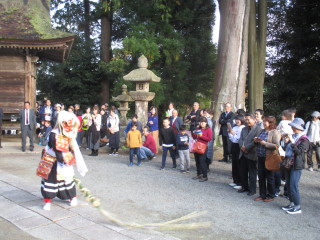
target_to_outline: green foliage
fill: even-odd
[[[288,1],[282,0],[278,2],[274,2],[269,14],[271,19],[269,30],[270,28],[269,36],[270,40],[268,44],[272,47],[269,56],[269,67],[274,70],[267,75],[265,96],[266,104],[266,109],[273,114],[279,113],[283,110],[289,107],[296,107],[298,111],[298,116],[304,117],[313,111],[318,110],[320,103],[320,91],[319,87],[320,81],[320,52],[319,48],[320,44],[320,2],[316,0],[309,0],[307,5],[303,0]]]
[[[195,101],[199,101],[205,106],[209,105],[212,84],[214,76],[213,72],[216,54],[216,48],[211,41],[215,6],[211,0],[188,0],[184,1],[150,0],[99,1],[98,3],[90,2],[92,8],[90,22],[93,42],[85,43],[83,29],[84,24],[83,1],[54,0],[51,5],[54,10],[53,19],[60,29],[77,33],[79,37],[73,47],[70,57],[67,62],[61,65],[51,64],[44,64],[38,75],[39,81],[38,87],[42,94],[50,97],[54,100],[73,103],[90,104],[96,103],[99,97],[101,76],[106,75],[112,80],[110,95],[115,96],[121,93],[121,85],[126,83],[129,91],[135,89],[134,85],[123,80],[123,76],[137,67],[137,59],[143,54],[148,58],[149,64],[148,68],[161,78],[161,83],[150,83],[150,91],[156,92],[156,97],[150,104],[158,106],[161,110],[167,108],[168,102],[174,102],[178,108],[183,111]],[[112,59],[109,63],[100,62],[99,55],[100,39],[93,36],[99,36],[101,28],[99,21],[102,10],[112,16],[112,38],[113,42]]]

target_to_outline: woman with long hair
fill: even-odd
[[[198,141],[207,145],[212,139],[212,131],[208,124],[207,118],[203,117],[200,117],[200,123],[198,128],[194,131],[192,135],[195,140]],[[192,179],[196,180],[199,179],[200,183],[208,180],[207,173],[207,162],[206,164],[207,149],[203,154],[195,153],[197,152],[194,153],[196,164],[197,171],[197,175]]]
[[[91,115],[92,123],[89,129],[89,149],[93,150],[89,156],[98,156],[98,152],[100,145],[100,134],[101,120],[101,116],[99,113],[99,109],[98,107],[94,107],[93,110],[93,114]]]

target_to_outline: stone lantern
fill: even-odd
[[[128,74],[124,76],[124,80],[131,81],[136,83],[136,91],[130,91],[129,94],[135,102],[135,112],[143,126],[146,125],[148,117],[148,102],[154,98],[155,94],[154,92],[149,92],[149,82],[160,82],[160,78],[151,71],[147,69],[148,65],[148,60],[143,54],[138,60],[138,69],[133,70]]]
[[[118,97],[112,97],[112,100],[120,103],[120,107],[118,109],[120,112],[121,117],[120,118],[120,125],[127,125],[127,117],[126,119],[127,112],[131,109],[128,107],[128,103],[134,101],[127,93],[127,87],[124,83],[121,88],[122,90],[122,94],[117,96]]]

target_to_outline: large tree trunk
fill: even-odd
[[[111,11],[107,11],[107,12],[104,11],[101,17],[101,50],[100,48],[101,56],[101,61],[105,62],[106,63],[110,62],[112,54],[111,45],[111,40],[112,20],[112,16]],[[101,103],[105,103],[109,102],[110,96],[110,80],[107,75],[106,73],[103,77],[101,84]],[[102,2],[111,2],[108,0],[101,0],[102,4],[104,3]]]
[[[86,45],[89,45],[90,43],[90,37],[91,33],[90,28],[90,1],[88,0],[83,0],[84,10],[84,34],[86,42]]]
[[[220,20],[220,27],[218,47],[218,57],[215,74],[215,79],[213,91],[213,107],[215,119],[218,119],[221,112],[221,108],[226,102],[230,102],[234,106],[243,108],[245,103],[245,92],[247,68],[248,48],[247,50],[248,32],[249,0],[244,1],[232,0],[225,1],[223,0],[219,0]]]
[[[266,61],[265,63],[266,53],[266,45],[267,23],[267,0],[258,0],[258,7],[255,0],[251,0],[250,4],[249,31],[249,72],[248,76],[249,82],[249,105],[250,111],[254,111],[255,109],[259,108],[263,109],[263,92],[265,73],[265,69]]]

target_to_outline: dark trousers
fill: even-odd
[[[310,142],[310,147],[308,152],[307,153],[307,163],[308,167],[313,167],[313,163],[312,159],[313,151],[317,152],[316,153],[316,158],[318,166],[320,166],[320,147],[319,143],[317,144],[313,142]]]
[[[77,134],[76,140],[79,147],[81,147],[82,143],[83,133],[83,131],[79,132]]]
[[[194,153],[196,165],[197,172],[197,176],[201,175],[202,174],[204,178],[207,178],[207,168],[206,157],[206,153],[202,154]]]
[[[82,133],[82,138],[85,138],[86,140],[86,148],[89,148],[89,140],[90,142],[89,137],[89,131],[87,130],[83,130]]]
[[[163,145],[162,150],[163,150],[162,157],[162,166],[160,167],[165,168],[167,153],[169,150],[173,163],[173,167],[176,167],[176,161],[175,152],[173,148],[174,147],[164,147]]]
[[[228,158],[231,153],[231,149],[232,143],[228,137],[229,136],[223,136],[222,134],[223,148],[223,152],[224,160],[227,161],[228,161]]]
[[[243,156],[242,156],[240,160],[241,182],[242,188],[246,190],[248,190],[253,193],[256,193],[256,188],[257,168],[257,161],[252,160],[248,159]]]
[[[271,198],[274,198],[275,194],[275,193],[274,172],[270,171],[265,168],[265,162],[266,158],[264,157],[258,157],[258,166],[259,186],[259,191],[260,197],[265,198],[268,196]]]
[[[30,143],[30,150],[33,150],[34,148],[34,130],[29,127],[31,126],[23,126],[21,129],[22,145],[22,150],[25,151],[26,149],[26,144],[27,136],[29,137]]]
[[[294,202],[294,204],[295,206],[300,205],[300,200],[299,185],[298,185],[302,172],[302,170],[294,170],[292,167],[290,170],[286,170],[285,172],[286,180],[287,191],[289,198],[290,202]]]
[[[278,193],[280,192],[281,182],[282,175],[282,171],[277,171],[275,172],[274,173],[274,178],[275,188],[275,192],[279,192]]]
[[[142,162],[141,161],[140,148],[130,148],[130,162],[133,162],[133,158],[134,154],[136,154],[138,159],[138,163]]]
[[[238,143],[232,143],[232,174],[233,182],[238,185],[241,185],[240,168],[240,160],[239,158],[240,148]]]

